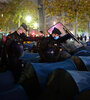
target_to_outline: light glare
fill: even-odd
[[[29,24],[32,18],[31,17],[31,16],[27,16],[26,19],[26,20]]]

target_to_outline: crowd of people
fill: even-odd
[[[24,78],[25,76],[27,80],[28,76],[30,78],[31,76],[29,71],[31,70],[30,63],[29,65],[22,60],[19,59],[19,57],[23,55],[24,51],[24,47],[23,42],[26,41],[36,41],[36,44],[34,44],[30,52],[31,54],[31,52],[35,52],[35,51],[39,53],[40,57],[40,61],[39,61],[40,63],[45,62],[54,62],[61,61],[70,57],[71,55],[67,52],[62,50],[60,43],[61,43],[68,37],[67,35],[62,38],[63,37],[60,37],[61,32],[56,28],[53,29],[52,34],[48,37],[47,37],[43,35],[42,35],[38,37],[30,37],[32,36],[28,37],[26,35],[27,29],[27,25],[24,23],[22,23],[20,27],[14,32],[5,37],[3,37],[1,42],[2,42],[0,46],[0,72],[4,72],[8,70],[10,70],[13,74],[15,79],[15,83],[19,83],[18,82],[27,90],[25,91],[28,91],[28,87],[24,84],[28,84],[28,82],[26,83],[26,82]],[[30,90],[29,92],[31,93]],[[25,85],[25,88],[24,86]]]
[[[81,36],[77,36],[77,39],[81,41],[85,41],[86,43],[87,39],[87,36],[85,34],[84,36],[80,35]]]
[[[62,47],[61,43],[65,42],[67,39],[71,38],[71,35],[69,34],[67,34],[62,37],[61,38],[61,34],[62,34],[58,28],[54,27],[53,31],[52,29],[52,34],[51,34],[48,36],[44,36],[42,32],[41,31],[42,35],[37,37],[31,37],[33,36],[27,37],[26,35],[27,29],[27,25],[24,23],[22,23],[20,27],[14,32],[10,34],[6,37],[3,37],[1,42],[0,45],[0,72],[4,72],[8,70],[9,70],[13,73],[15,80],[16,83],[20,83],[24,87],[27,92],[28,96],[30,94],[32,94],[32,97],[31,99],[34,100],[32,98],[35,98],[33,89],[37,87],[32,87],[32,85],[28,88],[29,85],[34,83],[30,82],[32,81],[31,77],[35,75],[32,75],[35,73],[30,63],[26,63],[22,60],[18,59],[24,54],[24,47],[23,42],[26,41],[35,41],[35,43],[32,48],[31,47],[30,53],[34,52],[35,53],[39,53],[40,57],[40,59],[39,63],[45,62],[49,62],[47,63],[62,61],[71,57],[72,55],[68,52]],[[34,81],[35,85],[33,86],[35,86],[39,83],[35,82]],[[37,80],[32,80],[35,81]],[[32,90],[31,92],[29,91]],[[32,92],[33,90],[33,94]],[[37,90],[36,92],[38,92]]]
[[[48,37],[41,35],[43,36],[35,37],[27,37],[26,35],[27,29],[27,25],[24,23],[22,23],[20,27],[14,32],[13,33],[8,35],[5,39],[5,37],[2,38],[2,42],[0,48],[1,48],[0,55],[1,58],[0,63],[0,70],[3,71],[8,70],[8,69],[12,71],[13,71],[14,75],[16,79],[17,80],[18,80],[18,76],[20,76],[20,74],[22,71],[24,67],[23,68],[24,64],[22,60],[21,62],[19,59],[19,57],[23,55],[24,51],[24,49],[23,42],[26,41],[36,41],[36,44],[34,44],[30,52],[38,52],[40,56],[40,62],[55,62],[64,60],[70,57],[71,55],[67,52],[64,50],[62,50],[62,48],[60,44],[60,43],[64,43],[63,42],[67,37],[68,39],[68,35],[66,35],[62,38],[63,37],[60,37],[61,32],[56,28],[53,29],[52,34]]]

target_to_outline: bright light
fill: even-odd
[[[34,31],[32,31],[31,34],[32,37],[36,36],[36,32]]]
[[[3,14],[1,14],[1,17],[3,17]]]
[[[56,23],[54,20],[53,24],[55,25]]]
[[[35,35],[34,31],[32,34],[33,35]]]
[[[26,20],[29,24],[32,18],[31,17],[31,16],[27,16],[26,19]]]
[[[36,23],[34,23],[34,28],[37,28],[38,26],[38,24]]]

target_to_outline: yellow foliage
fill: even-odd
[[[62,12],[66,13],[65,17],[64,15],[63,17],[65,18],[62,18],[62,16],[60,16],[62,19],[63,20],[67,23],[74,21],[73,22],[75,21],[75,17],[77,17],[78,21],[80,21],[78,22],[79,24],[80,25],[82,26],[83,24],[79,23],[80,22],[85,21],[83,22],[87,24],[87,21],[90,21],[90,0],[52,0],[50,3],[48,0],[44,0],[44,4],[46,8],[46,12],[50,14],[48,15],[54,16],[62,14]]]

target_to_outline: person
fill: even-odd
[[[15,80],[16,83],[18,81],[24,66],[24,62],[20,60],[19,61],[19,57],[23,55],[24,49],[22,44],[17,42],[13,40],[10,44],[9,46],[5,47],[6,53],[7,54],[5,59],[5,57],[4,56],[5,60],[4,58],[2,65],[0,65],[0,70],[1,72],[5,72],[5,71],[9,70],[13,73]]]
[[[27,29],[27,25],[24,23],[22,23],[18,29],[14,32],[12,34],[8,35],[6,41],[6,45],[9,45],[11,41],[14,41],[12,40],[19,42],[23,44],[24,41],[38,41],[38,37],[27,37],[26,34],[28,30]]]
[[[77,37],[78,41],[80,38],[78,34]]]
[[[53,29],[55,30],[53,30],[51,35],[49,36],[51,37],[43,37],[39,40],[38,45],[38,52],[40,56],[40,63],[44,62],[48,62],[49,64],[49,62],[53,63],[51,62],[61,61],[61,58],[63,61],[63,57],[65,59],[69,57],[70,57],[70,55],[64,51],[63,53],[60,43],[64,41],[67,37],[66,35],[64,38],[61,38],[60,36],[61,32],[56,28]],[[23,86],[28,95],[30,99],[35,100],[41,95],[43,90],[38,79],[35,69],[32,64],[31,65],[27,65],[24,69],[24,71],[22,75],[21,76],[20,81],[19,79],[19,84]],[[62,55],[64,56],[61,56]]]
[[[17,42],[23,43],[23,42],[26,37],[26,35],[25,35],[27,31],[27,27],[25,23],[22,23],[20,27],[14,32],[13,33],[8,35],[7,37],[6,44],[8,44],[10,42],[14,40],[15,41],[19,41]]]
[[[6,66],[5,69],[6,70],[11,70],[9,71],[13,72],[14,78],[15,78],[15,82],[17,82],[19,79],[22,72],[24,68],[25,64],[22,60],[19,59],[20,56],[23,56],[24,52],[24,48],[22,44],[13,40],[11,44],[7,47],[6,46],[7,55],[8,57],[7,62],[5,66]]]
[[[85,43],[87,39],[87,38],[86,34],[84,37]]]
[[[23,43],[25,37],[26,40],[25,32],[26,34],[27,28],[27,27],[25,23],[22,23],[20,27],[14,32],[13,33],[8,35],[6,38],[5,40],[4,38],[4,45],[3,45],[1,59],[0,64],[1,66],[5,66],[7,62],[7,53],[6,48],[9,47],[12,42],[13,41],[20,42],[18,43]]]
[[[83,41],[83,38],[81,34],[80,36],[80,40]]]
[[[11,34],[10,34],[7,36],[5,41],[4,42],[4,46],[2,51],[3,51],[0,63],[1,66],[3,66],[7,63],[6,58],[7,60],[7,53],[6,48],[9,47],[12,42],[12,41],[16,41],[18,43],[23,44],[24,41],[37,41],[40,39],[37,37],[27,37],[26,35],[27,29],[27,25],[24,23],[22,23],[18,29],[14,32]]]
[[[70,55],[70,54],[66,52],[63,52],[62,48],[60,44],[61,42],[62,44],[64,40],[68,39],[68,36],[66,35],[62,38],[61,36],[60,38],[61,32],[58,30],[60,29],[54,28],[51,35],[48,37],[41,39],[38,47],[39,49],[38,50],[40,57],[40,62],[54,62],[63,60],[71,56]]]

